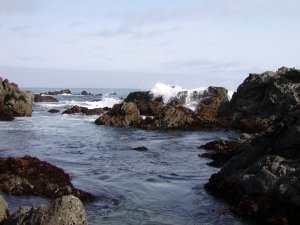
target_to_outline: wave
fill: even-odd
[[[152,93],[154,97],[162,97],[164,102],[167,103],[175,99],[181,104],[185,107],[191,109],[191,110],[195,110],[199,102],[203,96],[203,92],[209,88],[207,87],[201,87],[193,89],[186,89],[180,86],[176,85],[169,85],[159,82],[157,82],[150,92]],[[232,95],[235,91],[228,91],[228,98],[231,99]]]
[[[90,109],[97,108],[101,108],[108,107],[110,108],[114,106],[112,105],[118,104],[123,100],[119,98],[103,97],[101,100],[97,101],[88,101],[70,100],[63,100],[59,102],[51,103],[37,103],[43,107],[50,108],[58,107],[62,107],[66,108],[67,107],[71,107],[75,105],[82,106],[80,107],[85,107]]]

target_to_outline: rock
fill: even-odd
[[[59,101],[55,98],[51,96],[47,96],[42,94],[35,94],[34,101],[35,102],[57,102]]]
[[[243,131],[258,132],[266,129],[287,113],[300,106],[300,71],[293,68],[282,67],[275,73],[270,71],[260,74],[250,74],[248,78],[241,84],[233,95],[227,110],[227,114],[232,116],[233,121],[233,126]]]
[[[89,116],[90,115],[100,115],[104,113],[104,110],[102,108],[88,109],[88,108],[75,105],[75,106],[64,111],[63,112],[62,114],[72,114],[81,113]]]
[[[142,146],[138,147],[132,149],[134,150],[143,152],[148,150],[146,147]]]
[[[12,215],[5,221],[4,225],[66,225],[70,224],[83,225],[87,225],[88,223],[86,217],[86,213],[84,209],[81,201],[77,198],[71,195],[69,195],[53,200],[49,204],[36,207],[37,206],[28,206],[19,208],[19,210]]]
[[[124,103],[114,105],[112,109],[110,111],[103,115],[98,118],[95,122],[97,124],[101,125],[122,126],[138,126],[141,124],[142,118],[136,104],[131,102],[122,102]]]
[[[6,219],[9,215],[8,206],[7,202],[5,201],[1,195],[0,196],[0,225],[2,221]]]
[[[124,101],[127,102],[134,102],[139,110],[141,115],[150,116],[154,116],[158,114],[158,108],[159,106],[162,108],[164,104],[163,103],[162,98],[156,98],[154,99],[152,94],[148,91],[136,91],[138,92],[134,92],[130,93]]]
[[[51,109],[47,111],[50,113],[59,113],[60,111],[56,109]]]
[[[32,114],[32,105],[34,97],[33,93],[29,91],[20,91],[17,85],[13,83],[10,83],[7,79],[3,80],[0,76],[0,118],[3,120],[9,121],[13,119],[13,117],[31,116]]]
[[[27,156],[23,157],[8,157],[6,158],[0,157],[0,189],[5,192],[15,195],[33,195],[52,198],[55,198],[70,194],[74,195],[79,198],[84,202],[91,201],[95,198],[92,194],[85,192],[74,187],[71,182],[71,177],[61,169],[55,166],[43,161],[41,161],[34,157]]]
[[[88,96],[92,95],[92,94],[86,91],[82,91],[81,94],[81,95],[86,96]]]
[[[214,194],[225,199],[233,205],[235,212],[244,217],[255,219],[262,224],[282,224],[282,220],[289,224],[298,224],[300,217],[299,213],[300,207],[300,156],[299,152],[300,140],[300,108],[296,108],[288,113],[280,120],[264,131],[254,137],[250,142],[246,142],[238,147],[238,154],[230,159],[218,173],[213,175],[206,186],[207,189]]]
[[[43,93],[46,95],[57,95],[68,94],[72,94],[72,93],[69,89],[65,89],[66,90],[55,91],[51,91]]]

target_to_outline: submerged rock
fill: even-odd
[[[5,192],[15,195],[33,195],[52,198],[55,198],[71,194],[79,198],[84,202],[91,201],[95,198],[92,194],[85,192],[74,187],[71,182],[71,177],[66,173],[62,169],[43,161],[41,161],[34,157],[26,156],[24,157],[8,157],[6,158],[0,157],[0,189]]]
[[[8,206],[7,202],[5,201],[1,195],[0,196],[0,225],[2,221],[6,219],[9,215]]]
[[[71,195],[69,195],[54,200],[50,202],[50,203],[46,205],[36,206],[28,206],[19,208],[19,210],[9,217],[4,223],[4,225],[67,225],[71,224],[78,225],[87,225],[88,223],[86,217],[86,213],[83,207],[82,203],[78,198]]]
[[[42,94],[35,94],[34,101],[35,102],[57,102],[59,101],[55,98],[51,96],[47,96]]]
[[[140,147],[133,148],[133,150],[139,151],[143,152],[148,150],[149,149],[144,146],[140,146]]]
[[[13,117],[17,117],[30,116],[32,115],[32,105],[34,97],[33,93],[29,91],[20,91],[17,84],[11,83],[6,79],[4,81],[0,76],[0,119],[8,121],[13,120]]]
[[[300,156],[299,152],[300,140],[300,109],[294,109],[281,120],[265,131],[258,135],[248,143],[247,142],[238,147],[238,154],[229,160],[224,166],[219,173],[213,175],[206,186],[207,189],[217,196],[224,198],[234,206],[234,211],[242,216],[254,219],[260,224],[298,224],[300,220],[300,216],[299,212],[300,208]]]
[[[59,113],[60,111],[56,109],[51,109],[47,111],[50,113]]]
[[[43,93],[46,95],[55,95],[68,94],[72,94],[72,93],[69,89],[65,89],[66,90],[55,91],[51,91]]]
[[[64,113],[61,114],[72,114],[81,113],[87,115],[100,115],[104,113],[104,110],[101,108],[87,109],[89,108],[79,106],[77,105],[74,106],[62,112]]]

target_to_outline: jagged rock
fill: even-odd
[[[293,68],[281,67],[276,73],[268,71],[261,74],[250,74],[248,78],[241,84],[233,95],[227,110],[227,113],[232,116],[234,127],[238,128],[245,131],[256,132],[261,131],[266,129],[283,116],[300,105],[300,71]]]
[[[4,225],[67,225],[71,224],[78,225],[87,225],[88,223],[86,217],[86,213],[84,209],[81,201],[77,198],[71,195],[69,195],[57,199],[50,202],[49,204],[36,207],[37,206],[28,206],[19,208],[19,210],[9,217],[4,223]]]
[[[66,90],[55,91],[51,91],[43,93],[46,95],[55,95],[68,94],[72,94],[72,93],[69,89],[65,89]]]
[[[61,169],[55,166],[43,161],[41,161],[34,157],[27,156],[23,157],[8,157],[6,158],[0,157],[0,189],[5,192],[16,195],[33,195],[52,198],[55,198],[71,194],[76,196],[85,202],[88,201],[92,201],[95,197],[91,194],[78,189],[73,186],[71,182],[71,177]]]
[[[0,119],[3,120],[11,120],[16,116],[31,116],[32,114],[32,104],[34,97],[33,93],[29,91],[20,91],[17,84],[11,83],[6,79],[4,81],[0,76]]]
[[[1,195],[0,196],[0,223],[1,225],[1,221],[5,220],[8,216],[9,215],[8,206],[7,202],[5,201]]]
[[[81,95],[85,96],[92,95],[92,94],[86,91],[82,91],[81,94]]]
[[[64,111],[63,112],[62,114],[71,114],[82,113],[86,115],[100,115],[104,113],[104,110],[102,108],[88,109],[88,108],[75,105],[75,106]]]
[[[56,109],[51,109],[47,111],[50,113],[59,113],[60,111]]]
[[[216,195],[224,198],[231,203],[234,207],[235,212],[242,216],[258,220],[258,223],[275,224],[282,224],[282,221],[286,221],[286,224],[298,224],[300,217],[299,213],[300,207],[300,155],[299,151],[300,141],[300,109],[295,109],[290,112],[282,119],[254,138],[248,143],[242,144],[238,149],[238,154],[229,160],[224,166],[219,173],[213,175],[206,186],[209,191]]]
[[[57,102],[59,101],[55,98],[51,96],[47,96],[42,94],[35,94],[34,101],[35,102]]]
[[[122,102],[124,103],[114,105],[112,109],[107,113],[99,117],[95,122],[97,124],[101,125],[122,126],[139,126],[142,120],[142,118],[136,104],[132,102]]]

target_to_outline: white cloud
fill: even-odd
[[[24,13],[32,13],[36,11],[39,7],[39,5],[37,1],[33,0],[0,0],[0,12],[3,13],[7,14]]]

